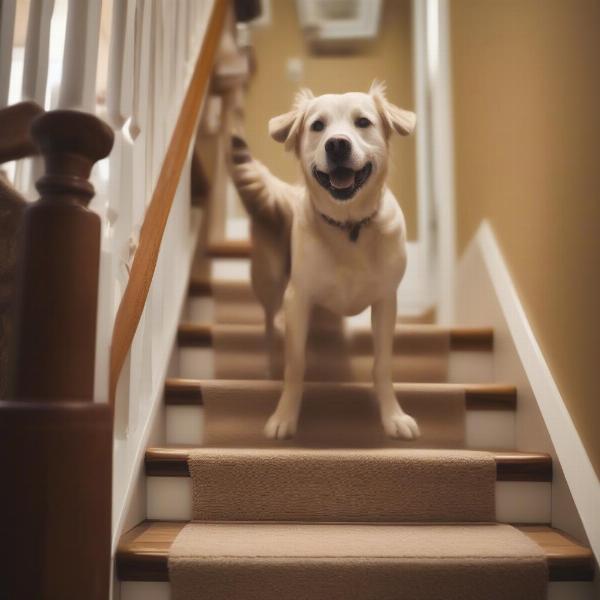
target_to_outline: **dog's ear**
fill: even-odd
[[[371,95],[380,114],[388,136],[394,130],[401,135],[410,135],[414,130],[416,123],[416,117],[415,113],[400,108],[389,102],[385,96],[386,87],[384,82],[374,80],[369,90],[369,94]]]
[[[301,127],[308,102],[314,98],[313,92],[305,88],[297,92],[292,110],[284,114],[272,118],[269,122],[269,133],[273,139],[280,143],[284,143],[286,150],[296,147],[297,137]]]

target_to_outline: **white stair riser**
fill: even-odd
[[[487,383],[494,381],[493,372],[493,357],[492,352],[450,351],[448,381],[454,383]],[[214,353],[211,347],[180,347],[179,352],[179,375],[184,378],[199,379],[214,379]]]
[[[170,583],[160,582],[122,582],[120,600],[171,600],[170,587]],[[548,588],[548,600],[594,600],[596,597],[593,584],[586,582],[550,582]]]
[[[183,316],[185,321],[191,323],[210,323],[215,321],[215,302],[212,296],[192,296],[187,299]],[[347,322],[352,326],[370,326],[371,321],[370,308],[357,315],[346,318]],[[399,313],[403,316],[410,317],[417,316],[422,313],[411,312],[406,308]]]
[[[488,411],[466,410],[466,447],[473,449],[508,450],[514,449],[515,431],[515,411]],[[166,443],[170,445],[178,444],[189,445],[201,445],[203,441],[203,410],[201,406],[167,406],[166,413]]]
[[[501,481],[496,483],[496,515],[498,521],[513,523],[549,523],[551,519],[551,484],[542,482],[505,482]],[[192,504],[191,479],[187,477],[146,477],[147,491],[147,518],[157,520],[191,520]]]
[[[210,267],[210,278],[214,280],[221,279],[225,280],[246,281],[250,282],[250,260],[243,258],[238,259],[226,258],[221,259],[212,259]]]
[[[189,323],[211,323],[215,321],[215,304],[213,298],[209,296],[200,296],[198,297],[189,297],[186,302],[182,317],[182,321]]]
[[[120,600],[171,600],[170,586],[170,582],[148,582],[128,581],[120,583]]]

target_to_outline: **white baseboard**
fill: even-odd
[[[492,325],[495,330],[494,374],[495,381],[509,381],[517,385],[518,395],[516,438],[516,449],[546,451],[552,453],[555,466],[552,503],[552,525],[581,538],[584,531],[596,557],[600,557],[600,483],[534,335],[490,225],[484,221],[461,259],[457,273],[455,306],[457,321],[465,325]]]

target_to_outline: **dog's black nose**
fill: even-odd
[[[351,145],[350,140],[345,137],[333,137],[328,139],[325,145],[325,148],[328,159],[334,162],[339,163],[347,159],[351,151]]]

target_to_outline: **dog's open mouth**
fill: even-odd
[[[319,170],[313,166],[313,175],[322,187],[328,190],[333,197],[338,200],[347,200],[353,197],[360,187],[366,182],[372,171],[372,163],[368,162],[363,168],[357,171],[346,167],[337,167],[333,169],[328,173]]]

